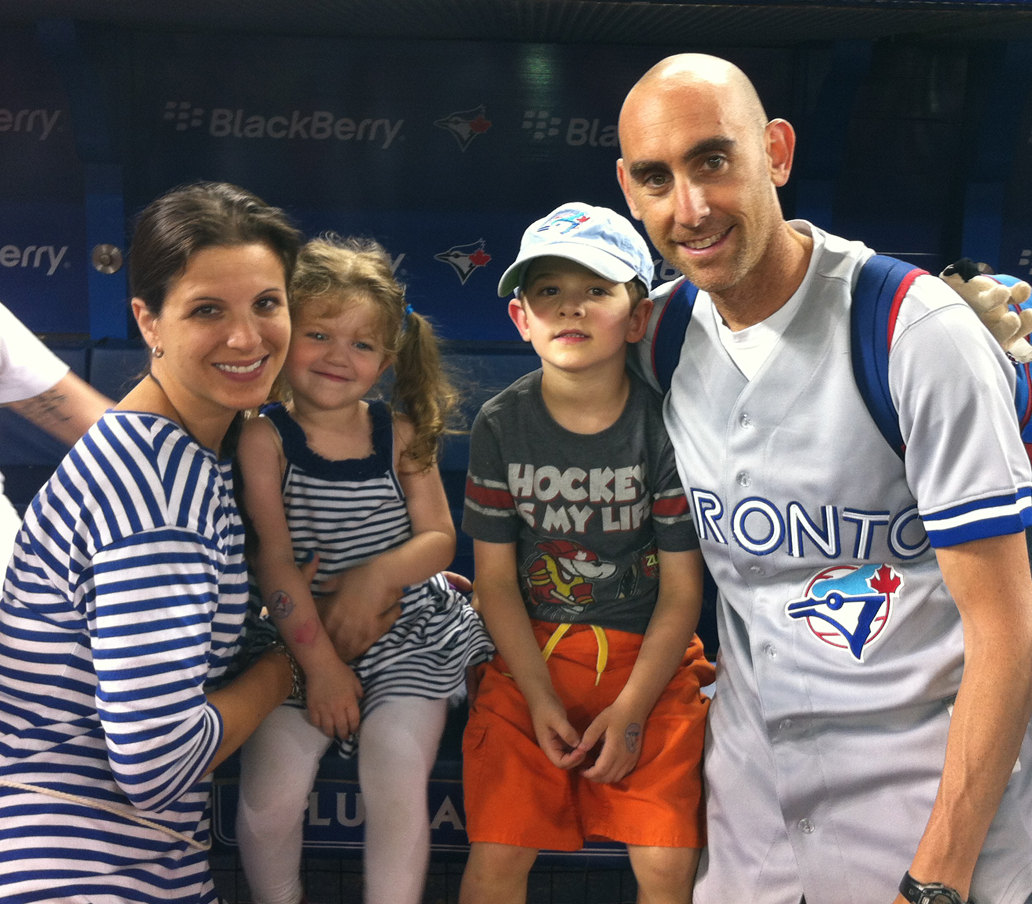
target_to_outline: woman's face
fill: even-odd
[[[194,253],[181,277],[169,288],[160,317],[153,317],[140,299],[133,299],[133,308],[146,343],[162,353],[152,358],[151,370],[177,410],[200,439],[206,425],[228,424],[235,412],[263,404],[284,360],[291,333],[283,262],[266,244],[255,244],[209,247]]]

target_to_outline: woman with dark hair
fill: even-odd
[[[174,190],[151,204],[140,216],[131,251],[132,310],[152,356],[148,375],[78,442],[31,504],[19,535],[0,604],[0,900],[24,902],[217,902],[209,871],[208,775],[298,686],[297,666],[282,650],[268,650],[246,673],[221,682],[240,642],[248,595],[243,528],[234,495],[227,437],[240,412],[264,401],[286,353],[290,330],[286,292],[301,237],[281,212],[233,185],[203,183]]]

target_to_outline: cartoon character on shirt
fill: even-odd
[[[530,587],[531,602],[536,605],[544,604],[568,606],[578,613],[594,602],[594,582],[610,578],[618,570],[614,564],[600,560],[597,554],[575,542],[567,540],[551,540],[538,544],[539,557],[531,563],[527,570]]]

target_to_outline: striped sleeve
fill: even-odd
[[[9,691],[19,697],[26,722],[53,726],[45,747],[57,745],[69,756],[103,757],[114,781],[136,807],[153,811],[170,806],[203,778],[223,733],[218,713],[207,702],[204,685],[224,671],[237,646],[248,593],[242,525],[236,512],[228,470],[174,425],[161,419],[121,413],[106,416],[75,446],[29,509],[4,593],[6,633],[20,632],[23,642],[5,649],[12,656]],[[26,725],[12,723],[11,745],[29,736]],[[26,661],[16,651],[30,637],[36,652]],[[48,670],[42,663],[48,655],[61,668]],[[60,745],[55,732],[68,734]]]
[[[914,283],[900,308],[889,361],[889,382],[906,446],[906,476],[932,547],[944,547],[1019,531],[1032,522],[1032,480],[1028,457],[1020,438],[1014,403],[1014,369],[972,311],[939,279],[921,276]]]
[[[519,537],[520,522],[507,480],[507,463],[502,454],[498,438],[487,415],[482,410],[474,421],[470,438],[470,461],[466,484],[466,492],[462,527],[465,532],[475,539],[499,543],[515,542]]]
[[[968,501],[933,512],[924,513],[922,517],[927,534],[933,547],[945,547],[969,541],[1020,532],[1032,522],[1032,489],[1026,486],[1011,492]]]
[[[87,593],[93,597],[91,635],[97,682],[97,706],[105,736],[113,776],[127,797],[140,809],[152,810],[165,808],[202,778],[221,740],[221,722],[204,695],[212,636],[211,615],[218,603],[218,577],[212,566],[214,549],[195,533],[178,528],[156,528],[131,536],[95,554]]]

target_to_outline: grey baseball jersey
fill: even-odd
[[[798,311],[752,382],[738,371],[718,339],[712,301],[701,291],[663,411],[704,554],[718,586],[719,671],[705,754],[709,841],[695,895],[696,904],[736,901],[767,904],[840,904],[891,901],[925,827],[941,775],[951,708],[963,670],[963,635],[959,614],[941,579],[933,548],[1021,530],[1030,518],[1030,470],[1009,401],[1014,395],[1000,352],[968,307],[935,277],[918,277],[901,306],[889,364],[889,381],[907,448],[905,467],[880,435],[858,393],[850,365],[849,308],[856,272],[871,250],[795,221],[795,228],[813,234],[814,248]],[[976,870],[971,896],[981,904],[1023,903],[1032,891],[1032,737],[1028,734]],[[642,353],[644,358],[671,287],[662,287]]]

